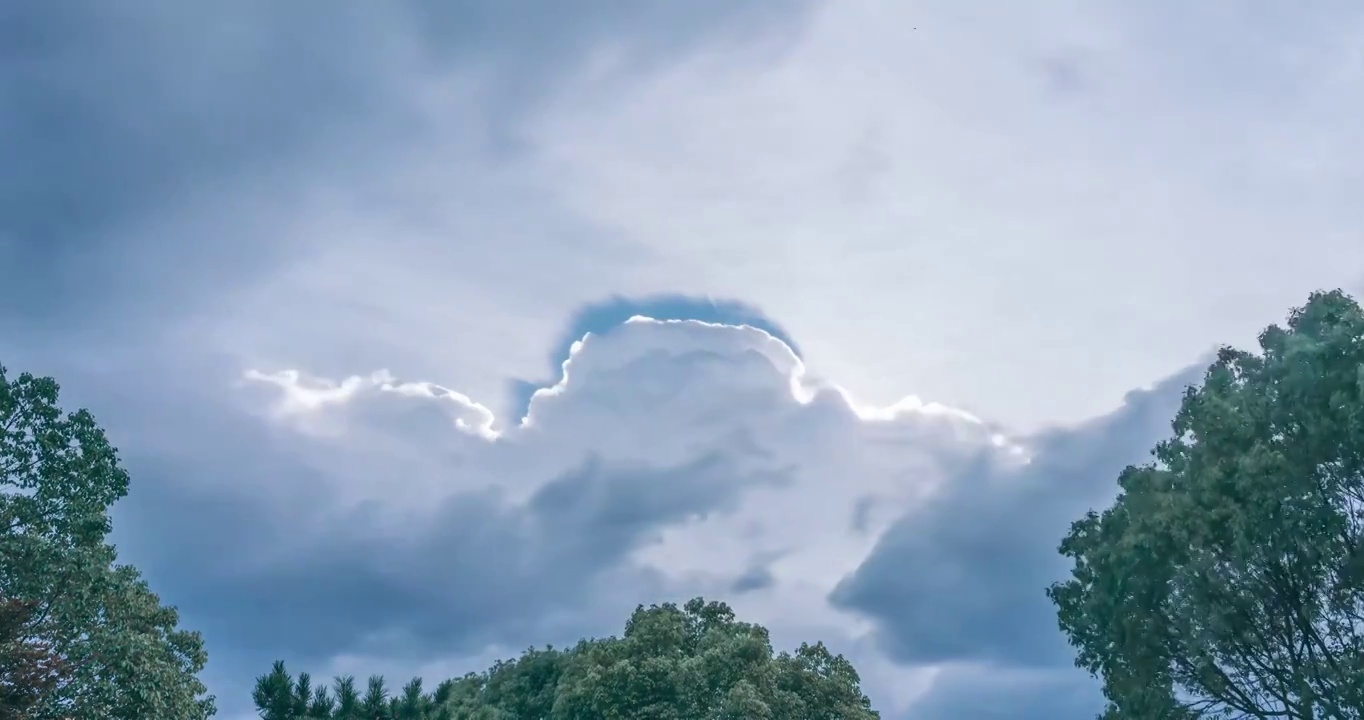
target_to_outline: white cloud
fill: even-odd
[[[497,66],[457,58],[428,64],[391,38],[392,105],[379,125],[334,129],[336,141],[358,151],[277,170],[295,199],[252,234],[291,249],[275,269],[235,290],[219,311],[195,319],[196,340],[259,365],[306,366],[336,376],[358,367],[389,367],[399,377],[440,378],[506,415],[508,378],[539,378],[555,332],[574,309],[614,294],[693,293],[749,300],[800,338],[807,356],[861,399],[881,406],[914,392],[1025,430],[1090,417],[1115,404],[1126,389],[1157,380],[1219,342],[1243,342],[1312,289],[1364,281],[1364,248],[1355,200],[1364,189],[1352,158],[1364,155],[1364,142],[1349,120],[1364,111],[1360,51],[1364,14],[1356,3],[1333,0],[1290,12],[1239,3],[1049,2],[979,7],[943,1],[846,0],[811,4],[810,12],[742,35],[718,34],[689,53],[640,67],[630,42],[603,39],[584,63],[565,63],[554,94],[508,118],[493,138],[485,110],[498,102]],[[232,193],[260,192],[249,176]]]
[[[424,383],[400,383],[384,372],[329,383],[296,371],[247,373],[251,383],[273,390],[263,414],[363,515],[336,514],[340,536],[365,539],[393,582],[457,612],[390,626],[374,620],[333,659],[333,668],[390,667],[397,676],[477,669],[529,642],[563,644],[586,634],[614,633],[633,604],[703,595],[728,599],[742,616],[767,625],[782,648],[817,637],[853,659],[886,717],[969,709],[968,717],[991,717],[1020,702],[1035,716],[1093,706],[1096,688],[1070,667],[1042,591],[1064,565],[1053,549],[1070,521],[1111,498],[1119,469],[1144,457],[1168,424],[1191,369],[1127,396],[1121,409],[1083,424],[1013,441],[982,420],[939,406],[903,402],[898,410],[854,407],[836,385],[819,379],[780,341],[755,327],[636,318],[604,334],[590,335],[575,345],[560,382],[535,397],[529,420],[490,434],[451,421],[475,407],[486,428],[494,423],[474,400]],[[440,642],[415,644],[414,631],[462,637],[457,652]],[[488,598],[514,598],[520,610],[494,620]],[[460,507],[463,498],[475,498],[487,529]],[[545,572],[555,573],[555,591],[545,594]],[[481,634],[469,635],[457,623],[474,623]]]
[[[720,456],[719,481],[744,488],[733,504],[682,517],[654,528],[613,573],[614,591],[596,607],[578,609],[561,631],[581,633],[584,625],[613,633],[632,604],[698,593],[727,598],[747,617],[770,625],[779,644],[820,637],[856,657],[883,702],[906,702],[929,685],[932,668],[898,669],[875,652],[866,622],[831,608],[824,598],[862,562],[890,523],[933,491],[960,466],[983,453],[1008,461],[1020,451],[983,422],[939,406],[901,406],[896,413],[853,408],[834,386],[810,381],[802,364],[782,342],[757,329],[689,321],[667,322],[638,318],[608,333],[584,338],[565,367],[565,380],[534,399],[529,422],[492,434],[455,426],[451,418],[488,416],[475,401],[423,383],[399,383],[384,372],[329,383],[296,371],[246,373],[247,380],[275,391],[261,410],[282,432],[301,432],[297,453],[312,460],[354,502],[376,503],[389,526],[401,521],[402,534],[422,533],[420,519],[459,494],[495,489],[508,504],[526,506],[549,484],[590,460],[606,468],[672,468]],[[767,567],[771,584],[736,596],[730,587],[753,567]],[[698,479],[685,474],[669,481],[685,485]],[[376,663],[412,664],[400,655]]]
[[[1364,272],[1359,175],[1363,19],[1357,3],[1333,0],[1289,10],[1234,2],[1185,3],[1054,0],[1029,4],[828,0],[764,33],[717,36],[692,53],[640,67],[630,51],[607,42],[584,64],[564,61],[558,92],[491,119],[507,69],[497,59],[427,53],[407,23],[365,23],[364,82],[382,81],[382,112],[318,125],[304,150],[180,191],[148,216],[98,233],[119,241],[73,266],[148,285],[155,346],[121,339],[118,351],[52,353],[103,383],[110,365],[143,366],[159,351],[184,385],[209,386],[223,366],[257,368],[240,400],[275,424],[279,448],[321,476],[296,485],[343,506],[282,543],[307,544],[333,520],[373,530],[410,566],[443,561],[453,532],[421,545],[451,498],[486,493],[510,521],[593,457],[642,481],[685,482],[667,473],[718,452],[692,482],[744,481],[735,504],[677,514],[603,579],[611,607],[552,607],[534,622],[575,638],[584,621],[609,632],[633,600],[702,590],[723,595],[737,578],[766,563],[773,584],[735,597],[735,605],[785,637],[836,634],[883,694],[903,687],[905,704],[939,671],[907,676],[871,650],[865,621],[830,608],[823,598],[905,511],[938,496],[976,452],[1020,463],[976,415],[1023,430],[1106,412],[1126,389],[1161,378],[1218,341],[1243,341],[1315,287],[1356,283]],[[541,377],[552,339],[575,309],[605,297],[658,292],[707,294],[752,302],[799,338],[807,361],[842,388],[816,377],[780,343],[751,329],[639,322],[587,341],[560,387],[541,394],[526,424],[507,410],[507,379]],[[248,472],[228,462],[211,468],[244,496],[302,473],[271,473],[273,456]],[[612,482],[584,483],[573,532],[610,518]],[[545,526],[538,516],[489,537],[531,556]],[[163,409],[135,440],[156,448],[178,444],[173,412]],[[510,581],[468,601],[468,615],[518,598]],[[184,456],[223,450],[214,417]],[[130,251],[133,239],[156,237],[147,247],[210,248],[169,254]],[[459,578],[429,578],[428,594],[456,593]],[[1000,526],[1017,514],[1010,502],[987,503]],[[293,550],[260,542],[287,567]]]
[[[1243,341],[1317,286],[1353,285],[1364,278],[1363,228],[1354,198],[1364,189],[1354,158],[1364,153],[1360,132],[1345,121],[1364,111],[1360,51],[1364,13],[1355,3],[1321,3],[1289,13],[1242,3],[1047,2],[1009,5],[851,0],[821,4],[797,36],[710,49],[647,78],[624,81],[598,70],[562,87],[557,103],[529,123],[545,184],[578,215],[649,247],[696,291],[740,296],[759,305],[800,337],[810,359],[847,382],[856,395],[885,402],[912,389],[1024,428],[1050,420],[1077,420],[1111,407],[1126,389],[1162,377],[1219,341]]]
[[[244,376],[245,380],[275,385],[283,394],[272,410],[279,419],[299,418],[305,422],[324,412],[328,407],[348,404],[359,393],[366,390],[408,398],[417,398],[447,403],[454,428],[490,440],[496,438],[499,433],[492,428],[494,417],[491,411],[462,393],[428,382],[398,382],[388,371],[378,371],[366,377],[352,376],[338,383],[303,377],[297,370],[285,370],[274,373],[266,373],[249,369]]]

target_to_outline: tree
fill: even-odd
[[[28,712],[31,719],[128,720],[151,718],[199,719],[213,715],[213,701],[196,675],[207,661],[199,634],[178,629],[176,609],[164,606],[133,567],[116,563],[116,550],[105,541],[111,528],[108,507],[127,493],[129,479],[101,428],[86,409],[63,415],[58,405],[59,388],[55,380],[23,374],[11,381],[0,366],[0,597],[28,608],[25,632],[70,671],[68,678],[45,687]]]
[[[313,691],[305,716],[312,720],[332,720],[338,705],[336,700],[332,698],[326,686],[318,686]]]
[[[655,720],[797,718],[808,720],[853,720],[879,717],[861,691],[859,675],[843,657],[833,655],[821,644],[803,645],[794,653],[774,655],[766,628],[737,620],[729,606],[696,598],[681,608],[669,603],[636,610],[627,623],[623,637],[581,643],[566,661],[556,693],[552,716],[557,720],[587,720],[591,718],[635,718]]]
[[[361,700],[360,704],[362,715],[367,720],[392,720],[391,708],[389,693],[383,677],[379,675],[371,675],[368,680],[366,693]]]
[[[348,680],[337,678],[337,694],[342,698],[343,708],[338,709],[338,702],[325,685],[313,686],[311,676],[307,673],[300,673],[296,679],[289,674],[283,661],[276,661],[269,674],[257,677],[253,691],[253,700],[262,720],[331,720],[335,717],[345,719],[364,716],[356,714],[352,703],[358,703],[358,696],[354,694],[353,678]]]
[[[292,720],[303,716],[296,704],[293,677],[288,673],[284,662],[276,660],[270,673],[257,678],[253,692],[253,700],[263,720]]]
[[[1172,426],[1174,435],[1155,447],[1153,464],[1127,468],[1119,477],[1120,494],[1112,506],[1074,522],[1059,551],[1074,562],[1071,578],[1048,589],[1062,628],[1077,651],[1077,664],[1103,679],[1108,718],[1299,718],[1309,720],[1357,720],[1364,716],[1364,396],[1364,313],[1350,297],[1338,291],[1314,294],[1290,314],[1286,329],[1272,325],[1259,336],[1260,354],[1224,348],[1207,371],[1202,386],[1188,389]]]
[[[333,687],[335,692],[336,702],[332,717],[336,720],[363,720],[364,716],[361,707],[361,697],[357,689],[354,676],[347,675],[335,678]]]
[[[34,603],[10,599],[0,599],[0,717],[21,720],[31,717],[32,710],[55,692],[62,683],[70,680],[70,668],[53,650],[51,644],[33,636]]]
[[[879,717],[860,688],[860,679],[850,663],[821,644],[804,644],[793,653],[774,654],[765,628],[737,621],[727,605],[697,598],[680,608],[672,603],[635,609],[622,636],[580,641],[573,649],[529,649],[515,660],[499,661],[486,671],[444,681],[430,694],[423,693],[420,678],[406,684],[401,694],[385,703],[382,677],[371,678],[373,702],[362,702],[365,720],[749,720],[874,720]],[[257,679],[257,688],[291,688],[292,681],[279,662],[270,674]],[[263,719],[277,720],[270,701],[276,690],[257,692],[256,705]],[[354,697],[353,678],[338,679],[337,696],[342,696],[342,681],[350,682],[348,696]],[[351,717],[336,710],[335,720]]]

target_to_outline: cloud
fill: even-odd
[[[1095,415],[1219,341],[1242,341],[1311,289],[1364,280],[1356,214],[1358,135],[1344,119],[1357,116],[1359,7],[1335,0],[1289,15],[1238,4],[1045,3],[983,13],[946,2],[636,3],[412,2],[343,4],[319,27],[320,4],[246,2],[197,14],[165,1],[114,12],[93,3],[77,14],[28,7],[15,16],[17,71],[0,80],[0,154],[10,159],[0,195],[0,330],[31,348],[173,335],[251,367],[307,367],[328,378],[386,366],[398,377],[444,379],[503,416],[515,415],[559,348],[567,318],[608,296],[734,297],[781,319],[806,356],[864,402],[883,405],[916,390],[1022,431]],[[1052,388],[1043,404],[1027,388]]]
[[[0,351],[11,366],[55,375],[110,428],[136,477],[131,497],[116,509],[119,547],[210,641],[210,678],[229,711],[247,697],[244,683],[276,656],[332,668],[478,668],[524,644],[613,631],[633,603],[706,591],[772,627],[779,643],[824,636],[853,655],[883,706],[927,714],[1028,705],[1092,687],[1064,664],[1040,588],[1059,571],[1053,548],[1069,518],[1106,498],[1114,469],[1155,442],[1177,379],[1107,414],[1128,389],[1165,376],[1215,342],[1244,340],[1316,286],[1357,286],[1364,269],[1358,237],[1360,73],[1361,8],[1341,0],[1285,11],[1233,3],[1052,2],[982,12],[947,2],[460,2],[325,3],[274,3],[252,0],[209,9],[170,2],[22,6],[0,24],[0,158]],[[635,315],[706,323],[622,322]]]
[[[764,331],[786,344],[799,358],[800,352],[796,343],[783,328],[755,307],[734,300],[673,294],[634,298],[616,296],[604,301],[591,303],[578,309],[548,356],[547,381],[513,380],[513,397],[510,407],[516,417],[523,417],[528,409],[531,397],[537,389],[554,381],[560,370],[560,362],[571,353],[573,344],[589,333],[604,334],[637,315],[664,320],[691,320],[734,325],[747,325]]]
[[[526,125],[539,153],[529,158],[561,203],[578,217],[646,244],[699,291],[743,297],[783,320],[810,360],[866,400],[884,403],[908,391],[932,387],[935,398],[1026,432],[1103,413],[1129,389],[1161,378],[1218,342],[1243,343],[1311,289],[1364,282],[1364,253],[1354,201],[1364,179],[1346,159],[1363,153],[1360,133],[1341,121],[1364,110],[1361,7],[1338,0],[1293,13],[1239,3],[1052,2],[980,7],[945,1],[820,3],[796,30],[767,35],[742,46],[711,46],[651,75],[620,82],[608,73],[583,73]],[[1045,403],[1032,390],[1047,387]]]
[[[203,214],[251,207],[258,213],[274,204],[265,199],[289,173],[261,173],[261,166],[293,163],[334,138],[329,119],[392,105],[374,79],[398,62],[391,44],[357,42],[357,30],[392,28],[383,18],[333,13],[323,32],[303,3],[288,8],[252,0],[215,9],[159,1],[114,9],[102,3],[79,1],[58,8],[43,3],[14,8],[6,13],[6,72],[0,83],[0,153],[7,161],[0,179],[0,237],[17,249],[18,263],[4,268],[5,320],[39,335],[43,324],[59,323],[68,335],[114,321],[125,326],[158,309],[148,305],[152,297],[203,300],[179,282],[185,277],[239,278],[257,273],[280,256],[242,212],[231,228],[212,228],[210,222],[187,228],[166,215]],[[246,178],[261,194],[249,197],[224,192]]]
[[[1147,462],[1156,440],[1167,435],[1184,388],[1201,380],[1202,366],[1195,366],[1149,389],[1131,392],[1118,410],[1080,426],[1043,433],[1029,441],[1030,455],[1025,464],[984,456],[942,485],[941,491],[906,514],[887,530],[864,562],[832,592],[834,605],[859,611],[876,620],[882,648],[905,663],[973,662],[1029,668],[1070,666],[1073,656],[1056,626],[1054,609],[1042,591],[1052,583],[1064,579],[1068,567],[1056,551],[1069,526],[1088,510],[1104,508],[1117,493],[1116,478],[1125,466]]]
[[[123,8],[79,0],[60,9],[42,4],[7,11],[3,52],[8,70],[0,80],[0,156],[7,158],[0,193],[0,327],[27,346],[155,333],[181,321],[205,329],[225,320],[225,300],[264,285],[324,248],[339,245],[313,213],[326,215],[331,199],[361,197],[349,210],[383,218],[339,234],[350,238],[380,224],[379,241],[412,233],[411,222],[438,234],[445,229],[425,211],[410,212],[440,192],[410,193],[405,204],[386,194],[394,185],[412,183],[429,168],[393,169],[418,157],[430,158],[460,180],[442,184],[449,194],[498,174],[493,165],[518,151],[517,119],[531,110],[564,69],[580,64],[600,43],[619,36],[633,39],[623,51],[641,72],[683,52],[719,28],[736,33],[801,4],[781,2],[751,6],[707,0],[684,5],[648,0],[623,6],[598,0],[487,2],[299,2],[287,6],[255,0],[209,9],[156,1]],[[501,182],[504,200],[477,214],[485,228],[519,199]],[[256,348],[230,343],[230,351],[254,357],[274,349],[262,339]]]
[[[289,402],[289,393],[307,385],[302,375],[276,375],[270,382],[292,414],[265,416],[321,446],[298,457],[327,458],[318,470],[357,496],[343,535],[316,538],[326,555],[302,555],[268,575],[201,592],[237,604],[234,592],[278,593],[277,617],[288,607],[309,607],[331,653],[358,652],[369,657],[457,657],[592,631],[612,631],[611,614],[660,596],[729,595],[741,612],[771,626],[779,642],[822,636],[859,659],[883,704],[909,709],[923,692],[930,705],[948,703],[934,674],[971,664],[1072,687],[1093,705],[1093,686],[1066,669],[1069,659],[1042,590],[1063,571],[1054,549],[1070,520],[1109,499],[1118,470],[1143,458],[1165,428],[1190,373],[1130,395],[1122,409],[1078,428],[1048,432],[1019,445],[973,417],[925,403],[881,412],[855,405],[836,387],[813,377],[782,341],[752,327],[638,318],[575,345],[560,382],[536,396],[526,421],[493,435],[452,423],[467,406],[402,388],[384,375],[347,380],[352,392],[330,405]],[[260,637],[291,637],[313,623],[284,620]],[[993,692],[1056,698],[1019,679]],[[315,425],[330,416],[346,422],[320,433]],[[380,627],[381,645],[360,631]],[[287,644],[298,651],[308,645],[300,635]],[[446,414],[415,411],[445,405]]]
[[[464,492],[433,502],[432,512],[419,520],[410,520],[403,535],[361,510],[346,514],[344,529],[335,525],[314,534],[305,545],[243,573],[229,574],[184,596],[183,602],[228,623],[212,627],[243,645],[316,659],[347,651],[396,649],[411,657],[479,652],[489,643],[526,644],[537,642],[543,616],[583,605],[587,594],[620,573],[616,563],[654,527],[692,515],[719,511],[745,484],[718,455],[675,468],[640,468],[591,462],[548,481],[524,503],[510,503],[494,492]],[[253,597],[250,616],[237,615],[233,607],[245,597]]]
[[[212,657],[208,677],[228,711],[246,702],[249,678],[278,656],[321,675],[370,667],[398,673],[462,673],[535,644],[614,632],[633,605],[700,594],[728,599],[742,615],[769,626],[779,647],[818,637],[851,656],[887,717],[921,717],[963,709],[958,718],[991,717],[992,707],[1094,707],[1094,684],[1071,668],[1042,589],[1063,570],[1054,549],[1069,521],[1109,498],[1122,463],[1138,461],[1164,432],[1187,373],[1130,396],[1122,409],[1079,426],[1011,440],[972,416],[927,402],[905,402],[897,409],[860,407],[771,334],[753,327],[637,318],[576,342],[557,382],[535,397],[527,421],[498,422],[485,407],[454,389],[374,371],[328,381],[301,369],[231,372],[231,364],[195,354],[109,356],[98,366],[73,357],[50,371],[68,379],[69,402],[92,406],[121,448],[135,479],[131,496],[116,509],[116,537],[124,556],[145,570],[158,593],[181,608],[186,625],[205,631]]]
[[[1102,708],[1102,699],[1091,680],[1072,670],[1003,668],[986,665],[959,664],[947,668],[935,676],[932,687],[902,716],[906,720],[955,720],[959,718],[974,720],[1051,720],[1057,718],[1084,720],[1097,716]]]
[[[1184,376],[1131,396],[1122,410],[1085,426],[1013,442],[970,415],[922,402],[881,409],[858,406],[835,385],[815,376],[783,341],[755,327],[636,318],[574,344],[559,382],[535,395],[526,422],[499,424],[473,399],[430,383],[400,381],[381,371],[328,382],[301,371],[252,371],[196,415],[215,420],[180,432],[231,439],[216,449],[184,440],[181,453],[134,454],[140,486],[119,518],[121,542],[208,637],[218,659],[248,673],[277,656],[315,668],[370,662],[374,667],[475,669],[526,645],[612,632],[633,604],[700,594],[729,599],[740,613],[770,626],[779,645],[820,637],[855,659],[878,703],[889,711],[955,703],[950,679],[966,664],[1015,674],[997,693],[1039,693],[1030,680],[1094,689],[1064,667],[1064,649],[1041,591],[1057,571],[1055,545],[1071,517],[1106,499],[1121,463],[1139,459],[1169,419]],[[186,538],[170,547],[152,543],[170,536]]]
[[[878,412],[851,405],[836,387],[813,376],[785,343],[755,327],[638,318],[576,344],[560,382],[535,397],[528,421],[491,432],[476,401],[430,383],[402,382],[380,372],[327,382],[303,372],[259,371],[205,382],[206,359],[189,367],[120,365],[115,377],[69,370],[76,401],[100,408],[138,481],[115,515],[119,547],[209,640],[219,692],[244,696],[241,682],[275,656],[317,668],[348,655],[403,667],[438,662],[473,670],[489,654],[511,654],[528,643],[570,642],[585,634],[613,632],[633,604],[700,593],[734,599],[741,612],[771,625],[780,643],[822,636],[861,658],[869,677],[904,686],[906,673],[877,659],[859,638],[863,623],[826,605],[822,598],[866,555],[885,526],[971,456],[1010,450],[987,424],[926,402]]]

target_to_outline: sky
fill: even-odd
[[[115,511],[114,541],[190,627],[204,631],[210,659],[205,676],[226,719],[251,717],[249,684],[277,658],[318,675],[384,673],[441,680],[537,645],[617,632],[634,605],[706,595],[769,627],[779,648],[819,638],[853,659],[876,706],[888,720],[1089,719],[1101,703],[1096,683],[1076,668],[1042,590],[1068,570],[1055,549],[1071,521],[1114,497],[1117,473],[1165,437],[1180,395],[1220,343],[1246,345],[1315,289],[1364,290],[1364,131],[1364,6],[1343,0],[1292,3],[1048,0],[1029,3],[874,0],[328,0],[208,2],[10,2],[0,9],[0,364],[59,378],[67,405],[90,407],[119,447],[134,483]]]

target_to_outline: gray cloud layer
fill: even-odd
[[[499,92],[482,98],[480,113],[493,145],[513,152],[514,137],[498,137],[566,68],[573,67],[604,38],[629,38],[639,68],[674,54],[708,31],[800,9],[799,2],[764,3],[573,0],[333,2],[247,0],[226,4],[161,0],[116,6],[94,0],[55,3],[18,3],[0,12],[0,159],[0,330],[38,340],[59,323],[63,333],[137,327],[210,303],[287,252],[267,233],[252,233],[249,221],[223,237],[216,228],[177,226],[165,215],[224,202],[224,190],[246,182],[284,193],[284,177],[294,165],[355,170],[413,131],[406,75],[460,63],[486,69]]]
[[[1070,523],[1111,501],[1119,472],[1128,465],[1147,462],[1155,440],[1167,433],[1184,387],[1201,379],[1202,367],[1194,367],[1166,380],[1151,390],[1132,392],[1118,411],[1073,429],[1048,431],[1035,440],[1036,455],[1023,469],[1001,468],[986,457],[972,465],[933,499],[909,513],[884,534],[869,559],[840,585],[831,598],[835,604],[865,613],[880,623],[882,644],[894,656],[906,662],[974,661],[1026,667],[1069,666],[1072,657],[1057,628],[1053,608],[1042,592],[1048,585],[1063,578],[1067,568],[1056,550]]]
[[[428,517],[397,534],[380,520],[381,507],[344,505],[326,467],[310,462],[299,439],[274,432],[224,393],[244,368],[165,330],[198,323],[236,301],[234,290],[270,273],[296,252],[291,224],[273,223],[278,206],[296,203],[317,177],[363,174],[421,128],[409,78],[431,68],[466,68],[491,89],[468,114],[480,153],[511,158],[521,150],[516,120],[603,45],[624,45],[634,71],[680,56],[702,37],[741,36],[752,23],[799,22],[810,3],[713,0],[455,0],[238,2],[11,2],[0,15],[0,363],[56,376],[109,427],[135,478],[131,496],[116,508],[116,536],[125,558],[144,568],[154,587],[209,639],[211,681],[228,713],[244,708],[250,677],[277,657],[317,667],[348,651],[422,660],[615,630],[623,609],[676,588],[625,559],[671,525],[731,512],[738,501],[786,482],[782,473],[733,470],[749,450],[741,441],[660,466],[587,457],[546,471],[534,493],[515,502],[489,489],[446,493]],[[874,619],[879,647],[898,664],[947,663],[942,679],[912,711],[913,718],[1085,718],[1095,709],[1094,685],[1072,670],[1042,589],[1065,570],[1054,549],[1068,522],[1110,498],[1117,473],[1162,436],[1189,371],[1129,397],[1120,410],[1080,426],[1037,435],[1034,463],[1018,472],[985,454],[958,466],[933,499],[900,518],[830,597],[835,606]],[[646,398],[685,392],[652,379],[644,362],[613,380],[641,385],[595,415],[608,437],[647,434],[654,415],[631,415]],[[1049,57],[1038,69],[1058,103],[1103,87],[1080,56]],[[1266,101],[1259,93],[1224,83],[1249,57],[1190,73],[1190,94],[1221,88],[1228,105],[1252,116]],[[720,587],[748,601],[780,586],[784,554],[768,551]],[[871,131],[843,183],[853,200],[867,200],[886,169]],[[558,336],[536,337],[519,327],[495,327],[521,345],[575,338],[631,302],[586,305]],[[314,317],[268,304],[244,322],[286,335],[308,329]],[[1161,35],[1180,20],[1155,9],[1137,34],[1155,46],[1202,47],[1204,39]],[[357,347],[390,349],[374,338],[388,308],[357,302],[376,327],[335,322]],[[439,440],[430,423],[401,411],[381,418],[391,432]],[[903,304],[870,299],[864,316],[835,318],[871,327],[868,337],[891,334],[875,313],[902,311]],[[877,496],[848,514],[855,535],[872,532],[878,512],[895,512]],[[310,350],[346,372],[368,371],[347,349],[324,343]],[[409,342],[482,350],[429,324],[414,323],[427,333]],[[1336,12],[1324,6],[1290,38],[1305,41]],[[831,424],[819,415],[792,444],[814,446]],[[904,454],[943,439],[927,435],[885,442]],[[707,213],[647,211],[651,223],[703,219]],[[826,483],[844,483],[861,466],[831,463]],[[737,380],[721,389],[739,405],[747,389]],[[453,478],[469,469],[437,453]],[[706,148],[730,157],[726,134]],[[692,195],[668,190],[661,196],[690,203]],[[395,460],[392,484],[406,481]],[[940,79],[955,98],[954,75]],[[695,367],[715,360],[698,351]]]
[[[449,497],[427,518],[397,535],[379,523],[368,506],[341,511],[330,488],[260,428],[230,420],[223,407],[203,404],[171,425],[151,420],[161,408],[154,388],[118,403],[100,393],[75,393],[101,409],[136,479],[131,495],[115,509],[116,537],[124,558],[138,564],[165,599],[181,607],[185,624],[206,633],[213,661],[209,671],[225,708],[239,707],[247,696],[244,682],[276,656],[317,668],[339,653],[368,650],[419,660],[452,655],[476,655],[488,644],[514,648],[547,642],[568,642],[583,634],[609,631],[584,604],[608,587],[650,582],[648,577],[621,567],[619,561],[663,524],[722,510],[748,486],[781,482],[780,475],[734,476],[734,458],[712,454],[673,468],[614,466],[595,460],[548,482],[523,504],[510,504],[495,492],[466,492]],[[289,486],[285,495],[260,491],[260,479]],[[161,435],[157,440],[137,442],[138,430]],[[565,615],[578,618],[566,627],[549,621]],[[166,442],[183,445],[183,452],[163,452]],[[99,381],[132,382],[126,373]],[[83,377],[70,385],[89,388]]]
[[[621,562],[631,550],[653,541],[658,530],[690,517],[729,512],[741,494],[785,483],[782,474],[735,474],[744,442],[673,467],[619,466],[594,458],[547,481],[524,501],[510,503],[495,491],[467,491],[448,496],[433,513],[395,534],[370,504],[344,509],[319,469],[300,460],[299,446],[238,413],[169,368],[155,366],[95,376],[72,371],[73,398],[95,407],[114,433],[136,478],[132,495],[116,509],[116,536],[126,556],[144,568],[159,592],[183,609],[186,623],[206,632],[214,660],[209,673],[229,709],[245,697],[244,681],[275,656],[318,667],[339,653],[367,651],[420,663],[452,654],[476,655],[486,646],[515,647],[615,629],[600,608],[600,593],[616,594],[615,605],[646,599],[654,580]],[[860,568],[851,568],[831,600],[877,620],[879,645],[894,659],[907,664],[944,663],[951,668],[911,717],[1080,717],[1095,704],[1094,687],[1073,671],[1042,589],[1064,570],[1054,548],[1069,522],[1111,496],[1118,469],[1139,460],[1165,431],[1183,385],[1198,377],[1192,370],[1130,397],[1119,411],[1072,430],[1054,430],[1037,438],[1038,455],[1023,472],[1001,472],[987,460],[961,462],[932,500],[895,522]],[[760,592],[774,581],[761,563],[732,581],[732,593]],[[409,415],[413,436],[431,417]],[[678,389],[702,392],[694,379]],[[387,422],[403,419],[380,406]]]

